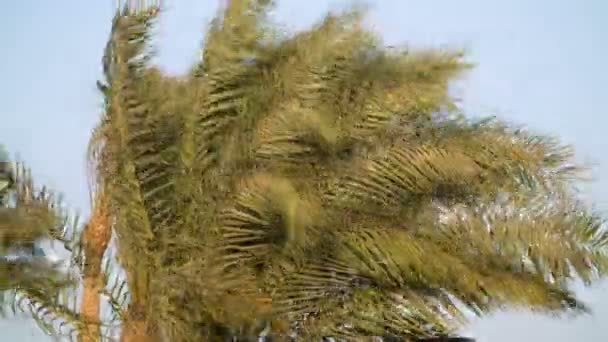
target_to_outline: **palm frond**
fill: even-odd
[[[0,288],[2,299],[0,303],[0,313],[5,314],[6,305],[12,307],[13,314],[20,312],[30,314],[42,330],[51,335],[62,334],[71,334],[82,322],[72,304],[76,298],[73,292],[76,284],[74,275],[70,269],[66,270],[62,262],[51,262],[48,257],[34,252],[39,243],[46,241],[53,243],[59,243],[72,254],[70,261],[75,262],[79,254],[78,222],[76,217],[70,217],[63,208],[60,198],[45,188],[40,189],[35,186],[30,172],[23,164],[18,163],[14,173],[14,184],[8,190],[9,197],[8,206],[0,208],[0,225],[2,233],[3,250],[0,265]]]
[[[248,157],[247,147],[251,137],[250,131],[264,103],[268,100],[261,89],[262,66],[265,62],[264,48],[258,43],[262,28],[261,24],[268,3],[249,0],[230,1],[222,17],[218,18],[212,23],[205,41],[203,65],[204,71],[205,97],[201,113],[195,121],[195,128],[197,170],[204,173],[213,165],[222,164],[229,160],[233,164],[243,156]]]
[[[584,308],[572,296],[569,292],[545,282],[543,277],[531,274],[507,272],[500,269],[479,268],[477,264],[469,263],[470,259],[461,259],[457,253],[449,253],[449,249],[430,241],[417,239],[406,231],[394,230],[373,229],[349,234],[347,239],[346,258],[364,274],[387,287],[404,286],[445,289],[464,302],[471,303],[472,307],[484,312],[503,304],[528,306],[551,311],[558,311],[565,308]],[[433,255],[432,260],[424,256]]]
[[[241,264],[247,264],[250,259],[254,264],[263,263],[276,253],[294,248],[305,243],[307,238],[306,230],[312,225],[313,221],[310,211],[311,205],[304,200],[290,182],[286,179],[265,174],[258,174],[244,180],[242,186],[238,191],[234,206],[224,212],[221,216],[221,243],[226,250],[227,265],[235,262]]]
[[[585,170],[576,164],[573,158],[573,150],[571,146],[560,144],[557,139],[540,135],[535,135],[522,129],[518,129],[496,120],[487,120],[483,122],[474,122],[459,120],[455,122],[446,122],[439,126],[438,144],[457,149],[471,158],[483,169],[487,172],[487,184],[486,189],[491,188],[495,191],[486,190],[490,197],[496,195],[497,191],[506,191],[514,195],[523,190],[543,191],[547,192],[564,191],[564,187],[572,181],[581,179],[581,172]]]
[[[319,340],[323,337],[329,336],[350,341],[361,341],[366,340],[373,336],[405,340],[423,339],[435,336],[446,336],[454,330],[436,314],[425,312],[425,306],[416,301],[421,301],[418,297],[405,293],[386,293],[373,289],[354,290],[351,300],[334,310],[322,312],[318,315],[309,317],[301,330],[301,337],[310,340]]]
[[[391,214],[403,207],[416,196],[425,195],[432,195],[442,191],[449,190],[450,186],[458,186],[462,189],[471,187],[480,175],[481,171],[472,158],[458,152],[425,145],[421,146],[396,146],[376,156],[366,159],[362,159],[352,172],[338,181],[336,185],[330,189],[330,197],[338,205],[356,206],[354,208],[363,208],[371,204],[374,205],[371,210],[381,210],[387,214]]]
[[[551,199],[535,197],[537,201],[541,201],[546,204],[542,208],[535,205],[525,207],[518,206],[518,202],[497,203],[472,209],[461,208],[459,215],[444,208],[444,215],[448,214],[457,215],[455,220],[447,221],[437,229],[422,229],[418,232],[435,241],[443,241],[452,253],[459,253],[482,269],[496,269],[501,267],[510,271],[536,273],[546,278],[550,282],[562,286],[574,278],[581,278],[587,283],[606,272],[605,266],[608,261],[606,246],[608,239],[608,233],[601,218],[583,209],[577,204],[555,198]],[[480,264],[479,255],[484,255],[485,265]]]
[[[281,162],[293,164],[298,163],[300,167],[303,162],[316,163],[335,156],[338,134],[337,127],[322,113],[307,110],[296,104],[279,109],[277,115],[270,115],[261,122],[258,128],[258,139],[256,149],[256,154],[259,159],[271,161],[275,164]]]
[[[103,277],[103,283],[106,285],[101,294],[105,297],[110,309],[110,316],[108,319],[109,324],[120,324],[125,318],[125,313],[127,309],[130,298],[129,297],[128,285],[121,271],[117,266],[115,260],[111,258],[107,258],[104,264],[102,275]]]

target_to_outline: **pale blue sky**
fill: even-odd
[[[377,0],[366,2],[372,6],[368,22],[385,38],[387,44],[442,45],[465,47],[478,67],[468,74],[458,91],[468,112],[473,115],[495,114],[538,130],[561,136],[565,142],[575,144],[581,161],[594,163],[593,175],[596,181],[584,188],[585,194],[594,200],[598,209],[608,213],[608,143],[605,132],[608,120],[604,105],[608,68],[602,62],[608,59],[608,2],[601,0],[511,0],[507,1],[467,0]],[[65,192],[66,202],[86,213],[89,209],[83,158],[89,133],[97,118],[101,100],[95,91],[95,80],[100,77],[100,58],[107,36],[115,0],[79,1],[20,0],[6,2],[0,15],[0,38],[4,46],[0,60],[0,104],[0,142],[19,155],[33,168],[38,181]],[[595,316],[561,321],[520,313],[505,313],[474,323],[469,331],[481,341],[608,341],[608,285],[580,291],[581,297],[592,303]],[[165,0],[168,8],[159,25],[159,63],[168,70],[181,73],[196,57],[205,25],[217,8],[218,0]],[[293,29],[305,28],[328,10],[340,8],[352,1],[296,0],[281,0],[274,14],[276,20]],[[0,321],[0,341],[47,341],[25,323],[14,321]]]

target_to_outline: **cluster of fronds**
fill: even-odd
[[[10,307],[13,314],[22,313],[30,314],[44,331],[53,335],[65,334],[70,335],[74,330],[62,328],[66,325],[73,327],[78,326],[82,321],[75,309],[75,295],[76,277],[71,271],[77,259],[71,259],[72,265],[66,265],[49,259],[39,244],[45,243],[58,244],[77,257],[79,248],[77,219],[68,216],[62,206],[59,198],[45,188],[35,188],[30,171],[22,165],[3,161],[3,173],[10,176],[10,185],[4,189],[0,209],[0,314],[5,315]]]
[[[268,40],[267,1],[232,0],[207,31],[201,62],[185,77],[171,77],[148,65],[150,30],[159,8],[125,8],[115,15],[103,62],[105,80],[98,84],[105,97],[105,111],[92,137],[91,157],[98,186],[107,194],[120,265],[124,268],[129,300],[120,282],[112,286],[117,316],[126,325],[144,322],[147,334],[173,341],[217,340],[229,336],[295,336],[304,342],[329,335],[354,340],[370,336],[396,337],[404,340],[450,335],[463,321],[465,307],[481,315],[501,307],[516,305],[544,312],[585,309],[567,288],[567,280],[578,276],[590,282],[608,271],[607,235],[600,219],[576,203],[569,189],[579,170],[572,166],[572,151],[556,142],[492,120],[472,122],[453,115],[456,107],[448,94],[448,84],[469,67],[457,51],[387,49],[361,25],[361,12],[331,15],[307,31],[275,40]]]

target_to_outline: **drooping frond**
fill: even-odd
[[[463,301],[475,303],[480,309],[489,304],[490,299],[498,302],[543,307],[553,310],[557,310],[568,304],[560,302],[569,296],[558,289],[551,289],[551,285],[544,283],[543,278],[525,274],[510,277],[505,274],[500,274],[499,270],[485,270],[471,267],[466,261],[429,241],[415,239],[412,235],[402,231],[390,231],[379,229],[353,233],[347,242],[349,251],[346,257],[361,266],[364,274],[368,274],[389,286],[409,285],[415,287],[444,288]],[[433,254],[432,261],[425,257]]]
[[[349,341],[364,341],[373,336],[407,341],[427,338],[435,336],[446,336],[453,331],[446,323],[439,320],[435,314],[431,313],[432,318],[430,320],[425,309],[430,304],[425,302],[414,294],[406,292],[400,293],[388,293],[371,288],[369,289],[356,289],[351,296],[351,300],[339,306],[334,310],[321,312],[317,315],[308,317],[301,331],[302,338],[309,340],[320,340],[324,337],[329,336],[345,339]]]
[[[563,186],[569,186],[570,182],[581,178],[581,171],[585,171],[573,161],[573,150],[571,146],[561,144],[554,138],[531,134],[525,130],[511,127],[506,124],[496,120],[487,120],[480,122],[474,122],[456,119],[438,125],[438,141],[440,145],[458,149],[471,158],[486,172],[487,176],[486,192],[492,196],[501,191],[509,192],[514,196],[518,193],[526,193],[526,190],[551,192],[568,190]]]
[[[432,195],[453,186],[459,186],[464,189],[473,187],[474,182],[479,180],[480,170],[477,164],[472,159],[460,152],[428,146],[401,146],[397,145],[376,157],[366,158],[355,164],[354,170],[344,172],[347,174],[330,191],[330,196],[337,205],[349,205],[362,209],[366,207],[379,213],[383,211],[388,215],[400,210],[421,195]]]
[[[453,219],[444,221],[444,224],[432,230],[424,229],[419,232],[435,241],[444,244],[453,253],[460,254],[479,269],[495,269],[500,268],[513,272],[530,272],[545,278],[549,282],[564,285],[575,276],[589,282],[606,273],[606,245],[608,241],[608,233],[601,218],[582,209],[580,205],[570,203],[566,200],[558,198],[545,198],[538,196],[535,201],[543,201],[544,205],[540,206],[533,202],[526,207],[518,206],[519,202],[500,202],[472,209],[461,208],[459,212],[449,210],[440,215],[452,215]],[[484,255],[484,264],[480,263],[479,255]]]

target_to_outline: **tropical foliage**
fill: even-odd
[[[262,336],[310,341],[330,336],[356,341],[376,336],[403,341],[454,335],[470,311],[482,315],[509,305],[546,313],[587,311],[569,289],[569,281],[577,277],[589,283],[608,273],[607,235],[600,218],[578,202],[572,187],[583,171],[574,164],[571,147],[494,119],[473,121],[465,118],[448,92],[448,85],[470,67],[459,51],[384,48],[380,39],[363,28],[360,10],[328,15],[316,27],[293,35],[281,33],[268,20],[269,1],[232,0],[208,27],[201,59],[186,76],[171,76],[151,65],[151,32],[160,8],[156,6],[124,6],[116,13],[102,63],[105,78],[97,84],[105,100],[104,112],[92,135],[89,152],[93,182],[99,196],[97,222],[115,235],[116,256],[125,279],[112,276],[118,267],[111,262],[88,273],[106,281],[104,292],[110,299],[112,319],[121,322],[123,341],[220,341],[231,338],[246,340]],[[87,243],[96,256],[87,260],[99,266],[110,235],[105,231]]]
[[[33,315],[41,328],[50,333],[57,331],[48,323],[54,320],[66,320],[77,323],[81,320],[74,311],[72,303],[75,277],[67,271],[70,267],[49,259],[41,245],[49,242],[60,245],[77,255],[76,221],[68,217],[60,202],[59,198],[45,188],[38,188],[34,186],[30,171],[21,164],[12,163],[6,154],[0,157],[0,181],[3,185],[0,189],[0,315],[4,316],[11,310],[13,315],[22,312]]]

